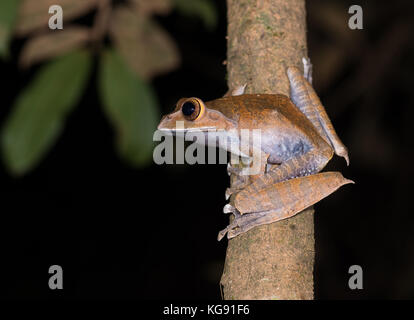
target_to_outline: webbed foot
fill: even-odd
[[[235,218],[232,223],[228,225],[225,229],[221,230],[218,235],[218,242],[227,234],[228,240],[238,235],[246,232],[256,226],[266,223],[266,222],[261,223],[259,219],[266,215],[266,212],[248,213],[250,214],[241,215],[239,211],[234,208],[235,212],[231,211],[235,216]]]

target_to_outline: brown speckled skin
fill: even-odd
[[[262,143],[262,151],[270,156],[269,163],[280,163],[292,155],[286,154],[285,159],[281,159],[277,155],[280,148],[280,144],[284,142],[290,144],[298,141],[302,141],[310,148],[320,148],[329,149],[330,147],[317,132],[315,128],[309,120],[292,102],[289,98],[283,95],[275,94],[246,94],[242,95],[225,97],[204,103],[207,108],[219,111],[226,117],[237,121],[238,129],[261,129]]]

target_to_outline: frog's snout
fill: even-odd
[[[166,126],[171,119],[172,117],[169,115],[164,115],[161,119],[160,123],[159,123],[157,128],[158,130],[165,129],[166,127]]]

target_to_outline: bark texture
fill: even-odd
[[[228,18],[228,42],[227,55],[228,85],[230,90],[247,83],[246,93],[281,93],[289,96],[289,83],[286,73],[287,66],[296,66],[303,69],[301,57],[307,57],[305,8],[304,0],[227,0]],[[291,218],[255,228],[246,233],[229,240],[224,270],[221,281],[224,299],[313,299],[314,230],[313,209],[308,209]],[[237,177],[231,176],[231,184],[236,183]]]

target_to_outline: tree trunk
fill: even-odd
[[[289,96],[289,83],[286,73],[287,66],[296,66],[303,69],[301,57],[307,57],[305,7],[304,0],[227,0],[228,18],[228,46],[227,51],[228,85],[230,90],[247,83],[246,93],[281,93]],[[313,299],[314,230],[313,219],[313,209],[308,209],[294,217],[274,223],[254,228],[246,233],[229,240],[224,270],[221,281],[224,299]],[[238,177],[232,176],[232,185]]]

